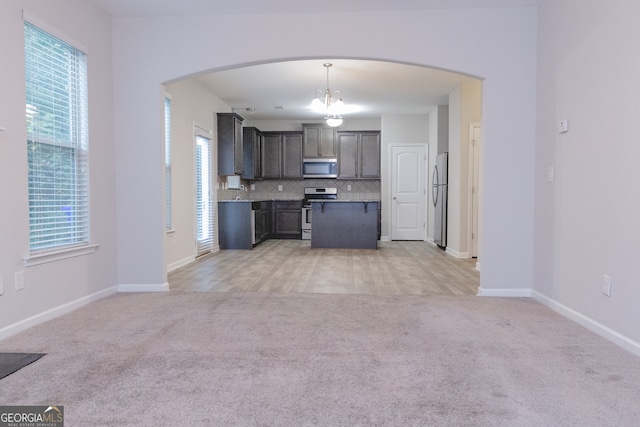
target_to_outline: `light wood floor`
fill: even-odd
[[[393,294],[430,295],[476,295],[479,285],[480,274],[475,268],[476,259],[458,259],[426,242],[379,242],[378,250],[324,249],[311,249],[309,241],[293,240],[268,240],[252,250],[222,250],[201,258],[190,264],[169,273],[168,282],[172,291],[222,292],[229,291],[247,291],[293,293],[320,293],[386,295]]]

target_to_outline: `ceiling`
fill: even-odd
[[[328,62],[334,65],[330,68],[329,81],[331,90],[339,90],[346,106],[356,110],[345,114],[345,120],[379,118],[384,114],[426,114],[438,105],[448,104],[448,94],[459,84],[471,78],[467,76],[413,65],[365,60],[321,58],[317,59],[270,63],[218,72],[194,77],[245,118],[252,120],[312,120],[321,118],[309,108],[317,89],[326,90],[326,70],[323,64]],[[471,8],[520,7],[536,6],[542,0],[327,0],[320,2],[291,0],[90,0],[115,17],[208,14],[241,14],[388,11]],[[246,108],[256,109],[251,114]]]
[[[90,0],[114,16],[149,16],[172,15],[213,14],[232,14],[239,13],[243,14],[288,13],[315,13],[322,12],[327,13],[377,11],[389,11],[476,8],[517,7],[537,6],[541,0],[392,0],[325,0],[321,2],[306,0]]]
[[[340,91],[346,108],[345,119],[378,119],[384,114],[427,114],[436,106],[448,104],[448,95],[459,83],[472,79],[462,75],[419,66],[378,61],[346,59],[325,58],[319,59],[271,63],[218,72],[196,77],[198,81],[248,120],[320,120],[323,116],[311,110],[310,105],[317,89],[323,91],[327,88],[325,63],[333,64],[329,71],[329,84],[332,91]],[[249,112],[246,108],[254,108],[255,112]]]

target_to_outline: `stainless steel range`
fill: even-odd
[[[306,187],[304,191],[305,196],[302,211],[302,240],[311,240],[311,200],[334,200],[338,198],[337,188],[333,187],[324,187],[320,188],[314,187]]]

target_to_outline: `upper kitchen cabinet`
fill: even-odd
[[[380,179],[380,131],[345,131],[337,133],[338,161],[338,179]]]
[[[261,135],[259,130],[254,127],[243,127],[243,165],[242,179],[257,179],[262,177],[261,157]]]
[[[302,178],[302,132],[263,132],[261,138],[262,178]]]
[[[304,158],[313,158],[336,157],[336,143],[337,131],[335,127],[330,127],[325,124],[319,124],[303,124],[303,134]]]
[[[218,142],[218,175],[224,176],[229,175],[239,175],[243,173],[243,137],[242,122],[244,119],[239,115],[235,113],[217,113]]]

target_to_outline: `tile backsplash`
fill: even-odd
[[[337,187],[338,191],[338,198],[341,200],[380,200],[380,180],[348,180],[326,179],[282,180],[274,180],[270,179],[244,183],[249,190],[251,184],[255,185],[255,190],[240,191],[240,195],[241,199],[290,200],[304,199],[304,187]],[[218,190],[218,200],[224,200],[233,199],[238,192],[235,190],[224,190]],[[282,186],[282,191],[278,191],[279,186]]]

